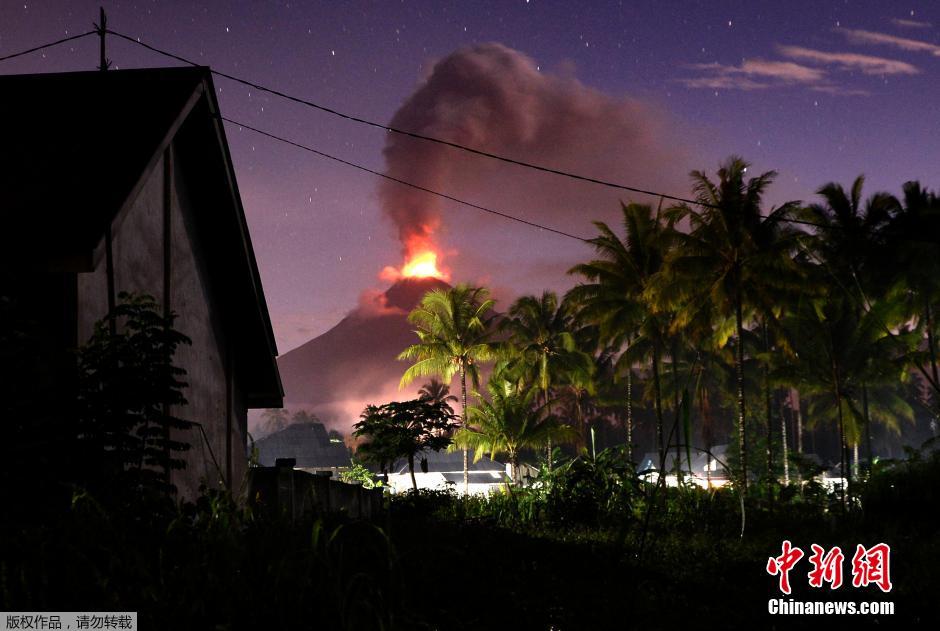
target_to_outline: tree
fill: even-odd
[[[423,385],[418,392],[420,399],[432,402],[442,402],[449,403],[458,401],[458,397],[450,394],[450,387],[436,378],[432,378],[429,382]]]
[[[932,394],[932,409],[935,421],[940,419],[940,376],[938,372],[937,329],[937,304],[940,298],[940,197],[922,187],[918,182],[910,181],[903,185],[903,203],[897,210],[885,230],[886,252],[885,260],[893,263],[878,267],[887,277],[890,285],[906,289],[909,317],[916,320],[925,338],[923,352],[912,355],[913,364],[930,387]]]
[[[654,383],[657,447],[664,461],[663,415],[660,376],[661,362],[668,323],[662,315],[653,313],[648,307],[645,296],[653,276],[662,269],[667,245],[663,238],[664,226],[658,212],[654,213],[650,206],[637,204],[621,205],[625,235],[622,239],[604,222],[594,222],[601,235],[589,240],[599,258],[572,268],[569,273],[583,276],[588,282],[579,283],[567,296],[578,305],[578,318],[598,324],[601,342],[621,352],[615,372],[625,375],[627,383],[627,434],[632,437],[632,386],[633,366],[638,362],[649,361]],[[632,445],[628,445],[629,454],[632,459]]]
[[[78,448],[90,473],[87,482],[93,489],[118,496],[128,492],[131,496],[152,492],[167,494],[175,491],[170,479],[171,471],[184,468],[185,463],[178,455],[190,448],[190,444],[173,439],[173,432],[189,430],[195,423],[171,415],[171,407],[185,405],[185,370],[172,364],[177,347],[191,342],[187,337],[173,328],[175,314],[164,315],[152,297],[121,292],[115,309],[96,324],[90,341],[78,351]]]
[[[539,299],[534,296],[522,296],[510,307],[507,318],[501,322],[500,328],[508,332],[513,354],[510,364],[515,364],[520,368],[525,380],[536,385],[542,394],[542,403],[551,415],[551,386],[565,382],[578,386],[589,383],[593,368],[592,357],[578,348],[573,332],[574,322],[569,305],[563,301],[560,305],[557,294],[546,290]],[[552,445],[550,436],[548,443],[548,467],[552,466]]]
[[[414,471],[415,455],[427,450],[438,451],[447,447],[451,442],[450,433],[456,428],[454,411],[445,403],[418,399],[403,402],[393,402],[380,406],[368,405],[355,425],[354,437],[365,437],[367,442],[359,446],[356,454],[364,460],[374,463],[384,470],[388,470],[397,460],[403,458],[407,460],[414,490],[418,491]]]
[[[560,444],[577,441],[578,432],[570,426],[560,423],[558,419],[547,414],[548,404],[536,405],[535,401],[539,388],[521,388],[514,380],[506,379],[497,372],[487,385],[490,401],[480,397],[480,403],[468,409],[468,423],[454,434],[454,444],[465,449],[475,449],[475,462],[486,452],[493,458],[499,453],[506,453],[511,467],[513,482],[519,483],[519,454],[522,449],[543,449],[551,442]]]
[[[286,428],[290,423],[287,410],[280,408],[270,408],[264,410],[261,415],[262,423],[260,427],[260,431],[262,435],[268,435]]]
[[[399,385],[403,387],[420,377],[437,376],[448,383],[457,375],[461,384],[462,423],[466,424],[467,396],[467,376],[475,388],[479,386],[479,365],[498,357],[497,346],[492,340],[492,308],[495,303],[489,298],[487,289],[461,284],[453,288],[432,290],[425,295],[419,304],[408,316],[409,322],[415,325],[419,343],[409,346],[398,356],[398,360],[417,360],[405,372]],[[469,489],[469,456],[465,449],[463,456],[465,494]]]
[[[797,208],[794,202],[787,203],[764,215],[762,209],[762,197],[777,173],[770,171],[746,180],[748,164],[740,158],[732,156],[719,168],[717,184],[701,171],[692,171],[693,188],[699,210],[683,204],[670,210],[671,222],[689,220],[689,232],[673,231],[675,241],[670,259],[653,292],[658,309],[675,309],[674,330],[681,329],[700,319],[722,324],[715,329],[715,345],[723,346],[733,333],[735,338],[735,366],[741,490],[747,493],[747,447],[744,360],[744,332],[755,309],[773,302],[774,289],[779,290],[780,270],[794,264],[790,253],[794,243],[761,237],[773,233],[778,222],[788,219]],[[734,323],[733,330],[723,323]]]
[[[290,420],[290,424],[310,424],[321,423],[320,419],[314,413],[307,410],[302,409],[293,413]]]
[[[847,480],[846,455],[848,440],[856,441],[873,417],[895,431],[899,431],[898,419],[913,420],[913,409],[898,393],[898,385],[906,378],[905,359],[897,353],[899,340],[911,344],[912,335],[894,336],[885,331],[885,323],[896,324],[901,311],[898,302],[887,300],[873,305],[869,311],[860,313],[846,295],[835,295],[827,298],[804,302],[788,322],[798,361],[778,371],[784,382],[798,386],[809,400],[808,415],[811,423],[830,422],[838,428],[840,443],[840,469],[842,478]],[[843,507],[846,501],[846,488],[842,487]]]
[[[849,302],[843,307],[853,310],[854,322],[861,322],[864,312],[870,310],[872,303],[898,299],[895,287],[911,287],[907,279],[892,283],[891,272],[897,269],[897,263],[887,245],[886,235],[894,218],[902,212],[899,200],[887,193],[878,192],[863,201],[862,192],[865,177],[857,176],[848,193],[840,184],[831,182],[817,190],[824,202],[811,205],[802,212],[804,216],[820,227],[809,242],[812,256],[817,260],[819,273],[827,275],[839,294]],[[870,419],[866,415],[865,424],[866,443],[871,461]],[[895,351],[907,352],[906,344],[895,339]],[[890,341],[894,336],[886,322],[881,322],[882,328]],[[867,384],[861,383],[862,398],[868,400]],[[847,456],[844,452],[839,460],[844,462]],[[919,260],[912,268],[912,274],[919,265]],[[918,194],[914,191],[909,191],[911,198]],[[909,198],[912,207],[918,203]],[[841,449],[845,452],[848,446],[842,444]],[[854,445],[857,453],[857,441]]]

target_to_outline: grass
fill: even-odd
[[[119,507],[103,505],[85,493],[76,493],[70,508],[55,515],[25,519],[8,510],[0,520],[0,605],[5,611],[138,610],[142,629],[543,629],[802,628],[820,621],[812,618],[772,618],[766,613],[767,599],[778,597],[776,582],[763,568],[785,538],[808,551],[810,543],[843,547],[847,582],[839,591],[809,589],[805,559],[791,575],[795,600],[893,600],[897,606],[894,618],[851,618],[854,627],[936,624],[934,569],[940,561],[940,539],[932,511],[940,485],[940,457],[921,457],[876,471],[869,482],[854,489],[857,508],[844,515],[831,511],[826,497],[781,493],[772,509],[759,495],[748,500],[748,528],[741,539],[737,499],[732,493],[673,488],[657,496],[608,467],[582,463],[562,468],[543,486],[482,499],[429,491],[392,499],[388,513],[374,523],[324,515],[294,521],[258,515],[217,492],[208,492],[195,503],[179,506],[152,498]],[[893,593],[851,588],[850,558],[857,542],[870,546],[883,540],[892,546]],[[643,548],[640,544],[648,508],[653,508]],[[826,617],[829,626],[846,622]]]

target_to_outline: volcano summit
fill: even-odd
[[[278,364],[285,392],[284,407],[309,409],[328,425],[345,432],[355,423],[365,406],[414,396],[421,383],[416,383],[401,392],[397,385],[408,364],[397,360],[397,354],[418,340],[406,316],[429,290],[450,288],[446,282],[432,277],[401,278],[383,293],[363,298],[358,306],[330,330],[279,357]]]

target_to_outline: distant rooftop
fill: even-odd
[[[349,451],[343,443],[331,441],[324,426],[319,423],[296,423],[260,439],[255,444],[258,450],[259,464],[263,466],[274,466],[277,458],[296,458],[296,466],[302,468],[315,468],[348,467],[351,463]]]
[[[415,458],[415,471],[421,471],[420,464],[422,457],[428,458],[428,473],[445,473],[460,472],[462,477],[463,467],[463,456],[462,451],[451,452],[443,451],[437,452],[431,451],[418,454]],[[494,461],[484,455],[478,462],[473,462],[473,451],[469,455],[469,471],[476,472],[505,472],[505,464]],[[399,461],[392,468],[392,473],[408,474],[408,466],[406,461]]]

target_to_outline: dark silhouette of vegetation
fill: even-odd
[[[805,583],[794,585],[797,600],[888,600],[896,603],[896,616],[857,617],[859,626],[936,626],[935,592],[940,530],[931,510],[940,488],[940,453],[934,438],[895,461],[871,447],[875,430],[913,442],[912,421],[939,420],[936,313],[940,297],[940,201],[914,181],[904,184],[902,200],[883,192],[863,198],[861,177],[847,189],[833,182],[820,188],[821,203],[762,208],[774,172],[748,177],[746,162],[732,157],[713,177],[694,172],[693,188],[702,206],[624,205],[622,231],[598,222],[593,258],[570,270],[581,282],[562,299],[550,292],[520,298],[499,316],[485,288],[464,286],[430,292],[409,317],[419,340],[398,357],[412,361],[401,382],[434,376],[415,400],[367,407],[356,427],[360,457],[385,469],[407,459],[414,492],[388,497],[387,512],[371,522],[315,513],[288,519],[239,504],[229,490],[204,490],[195,502],[177,502],[168,483],[185,445],[173,440],[188,424],[170,414],[184,405],[184,374],[172,364],[174,350],[187,341],[146,297],[125,296],[113,315],[116,333],[103,321],[76,359],[74,389],[46,399],[40,318],[22,309],[14,291],[0,294],[3,410],[16,449],[0,462],[5,510],[0,513],[0,606],[8,610],[116,609],[140,611],[142,628],[478,629],[483,628],[680,628],[690,625],[764,629],[780,623],[766,614],[766,601],[780,595],[764,568],[784,538],[804,547],[891,543],[894,592],[811,590]],[[417,488],[413,463],[419,453],[453,444],[467,452],[508,457],[515,482],[486,497]],[[484,585],[486,606],[469,607],[465,597],[436,597],[442,573],[456,585]],[[638,475],[634,444],[651,445],[659,459],[649,477]],[[53,520],[15,509],[38,491],[55,509]],[[311,419],[269,410],[264,421],[270,428]],[[457,424],[448,384],[460,377],[463,422]],[[703,451],[716,466],[702,476],[683,473]],[[353,483],[372,484],[376,476],[357,465],[341,477]],[[711,450],[722,434],[737,444],[720,463]],[[493,370],[487,390],[468,403],[467,379],[475,391],[486,370]],[[666,454],[676,453],[674,483],[666,485]],[[837,452],[842,484],[832,485],[831,456]],[[33,473],[35,485],[24,491],[23,470]],[[795,216],[815,223],[813,228],[788,223]],[[526,462],[537,475],[516,474]]]
[[[579,433],[572,427],[560,423],[557,418],[549,414],[547,405],[536,406],[532,405],[539,389],[531,388],[527,391],[498,371],[490,380],[487,387],[489,399],[481,397],[478,404],[470,407],[468,413],[468,425],[462,426],[453,437],[454,446],[475,450],[474,462],[487,452],[490,458],[495,458],[497,454],[505,454],[510,464],[512,482],[519,483],[519,452],[524,449],[540,450],[550,445],[576,442]],[[551,458],[547,460],[550,471]]]
[[[97,493],[114,494],[120,492],[174,492],[170,477],[171,471],[183,468],[185,462],[177,455],[189,449],[190,444],[173,438],[175,433],[192,428],[193,423],[172,415],[169,409],[187,404],[183,395],[185,371],[172,363],[177,346],[191,343],[187,337],[173,329],[174,315],[165,318],[152,297],[121,293],[113,314],[97,323],[91,339],[78,353],[78,415],[76,448],[83,463],[84,484]],[[109,330],[112,318],[117,325],[115,333]]]
[[[498,354],[498,347],[492,340],[492,308],[494,304],[487,289],[461,284],[445,290],[438,289],[428,292],[417,307],[409,315],[407,320],[415,326],[419,342],[403,350],[398,360],[416,360],[405,372],[400,385],[405,386],[420,377],[436,376],[449,383],[455,375],[459,377],[461,389],[461,423],[467,425],[467,376],[475,389],[479,387],[479,368],[482,363],[495,359]],[[463,451],[465,493],[469,487],[469,452]]]
[[[353,434],[356,438],[361,437],[368,441],[358,446],[357,455],[363,460],[376,464],[384,471],[388,471],[396,461],[403,459],[407,461],[414,490],[418,489],[414,474],[414,461],[417,454],[427,451],[440,451],[451,443],[450,433],[456,428],[456,417],[448,404],[444,401],[436,402],[420,399],[401,402],[393,402],[380,406],[369,405],[363,412]]]

